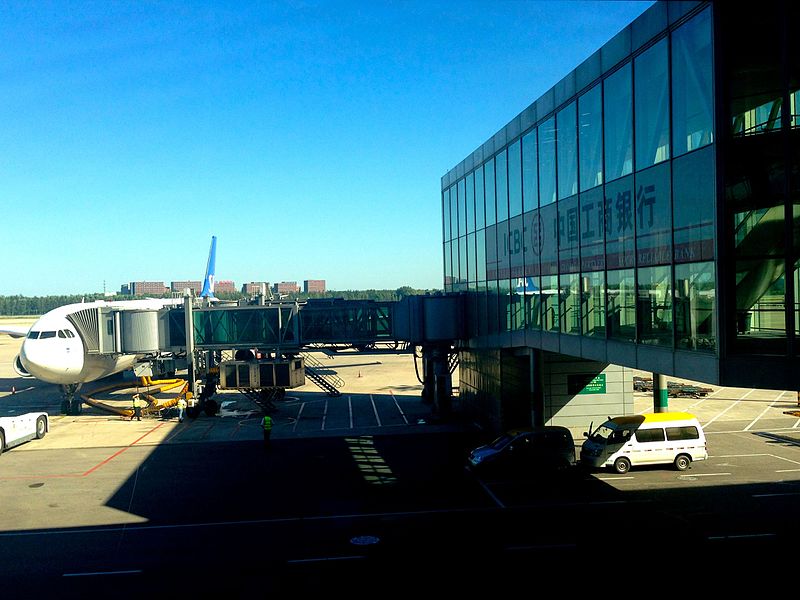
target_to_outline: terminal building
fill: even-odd
[[[633,369],[719,385],[800,390],[800,303],[800,37],[793,31],[800,9],[795,3],[769,1],[747,6],[732,3],[658,1],[441,178],[444,290],[464,295],[466,335],[460,346],[460,402],[504,427],[528,421],[581,426],[596,415],[631,413]]]

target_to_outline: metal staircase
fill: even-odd
[[[344,385],[344,381],[340,378],[329,368],[308,353],[302,353],[305,364],[305,376],[313,382],[330,396],[337,397],[341,395],[339,388]],[[330,373],[323,372],[330,371]]]

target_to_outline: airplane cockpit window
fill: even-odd
[[[37,331],[29,331],[28,335],[27,336],[28,339],[38,339],[39,335],[39,332]]]
[[[65,331],[63,330],[59,330],[58,333],[58,337],[61,338],[65,338],[67,337]]]
[[[74,338],[75,336],[75,334],[70,330],[65,330],[66,336],[68,338]]]
[[[54,338],[56,337],[56,331],[44,331],[40,333],[39,339]]]

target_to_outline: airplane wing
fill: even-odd
[[[6,325],[4,326],[0,326],[0,334],[5,334],[11,337],[15,338],[19,338],[26,337],[30,329],[30,326],[16,326]]]

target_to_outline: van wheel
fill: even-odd
[[[691,463],[691,459],[688,455],[682,454],[676,457],[674,461],[674,465],[676,469],[680,471],[684,471],[689,468]]]
[[[617,473],[621,474],[625,474],[630,470],[631,464],[628,458],[620,457],[614,463],[614,469]]]

